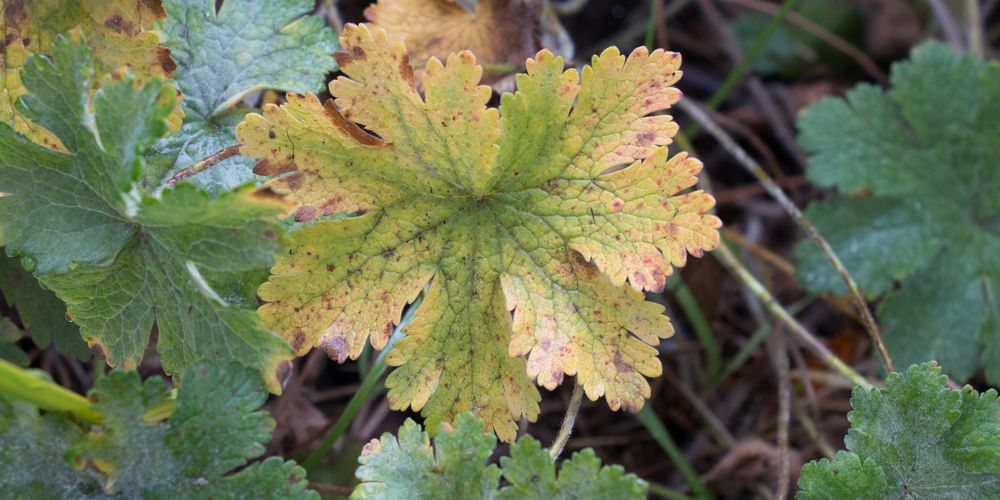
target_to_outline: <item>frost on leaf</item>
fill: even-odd
[[[795,497],[801,500],[832,500],[920,498],[959,498],[972,500],[1000,498],[1000,405],[995,389],[979,394],[969,385],[959,391],[946,388],[947,378],[934,363],[910,366],[906,374],[890,373],[885,389],[866,390],[856,386],[850,402],[855,410],[847,415],[852,425],[845,440],[848,451],[841,451],[833,462],[825,459],[805,465],[798,484],[803,490]]]
[[[282,1],[216,0],[165,0],[163,5],[169,16],[156,26],[163,35],[161,43],[169,49],[177,63],[173,82],[184,92],[185,98],[181,105],[185,115],[182,129],[153,144],[146,156],[150,166],[146,174],[146,183],[158,185],[178,171],[235,143],[234,127],[242,120],[247,111],[230,109],[250,91],[266,88],[303,93],[322,90],[326,73],[337,70],[333,54],[339,48],[335,33],[318,17],[304,14],[313,9],[314,2],[307,0]],[[249,181],[261,181],[251,172],[253,161],[237,156],[190,178],[190,182],[215,194],[232,189]]]
[[[254,171],[276,177],[267,184],[298,204],[289,214],[299,221],[339,212],[364,212],[356,218],[320,222],[290,234],[294,241],[259,292],[268,303],[259,310],[264,323],[285,337],[299,355],[318,345],[339,361],[359,356],[367,339],[381,350],[404,308],[431,281],[428,295],[386,361],[397,368],[387,380],[392,408],[422,410],[431,428],[471,409],[502,439],[512,441],[519,417],[535,418],[540,397],[531,379],[553,390],[566,375],[578,376],[592,400],[604,395],[613,409],[639,410],[650,391],[645,378],[662,373],[654,345],[673,331],[660,306],[643,301],[642,290],[661,290],[671,267],[718,245],[718,218],[704,214],[715,201],[700,191],[678,194],[695,183],[701,163],[682,154],[670,158],[664,148],[677,128],[668,115],[646,116],[670,106],[681,94],[671,86],[680,76],[678,54],[638,49],[627,58],[611,47],[581,72],[563,70],[563,61],[544,50],[527,63],[528,74],[518,76],[518,94],[504,94],[499,110],[485,107],[491,89],[477,85],[481,71],[468,51],[449,56],[446,66],[433,57],[427,64],[425,100],[417,94],[403,43],[389,43],[384,31],[348,25],[337,58],[346,75],[329,85],[336,102],[291,94],[286,106],[269,106],[237,127],[244,155],[260,158]]]
[[[175,105],[176,92],[155,78],[138,87],[132,77],[119,71],[105,78],[99,90],[91,92],[88,84],[94,76],[90,55],[80,30],[72,31],[69,38],[58,37],[52,46],[52,62],[41,56],[31,56],[25,64],[24,85],[32,92],[20,99],[37,114],[37,123],[56,134],[69,153],[51,150],[28,140],[6,124],[0,124],[0,192],[8,194],[0,198],[0,240],[9,256],[18,256],[68,307],[68,313],[95,354],[115,367],[134,368],[142,359],[154,323],[159,327],[158,347],[165,371],[176,374],[203,357],[220,364],[235,360],[259,371],[270,389],[277,391],[291,352],[286,342],[262,326],[255,312],[239,307],[241,300],[219,286],[233,275],[273,264],[273,252],[281,248],[282,231],[272,218],[287,209],[289,204],[269,190],[244,187],[210,200],[209,195],[186,183],[152,198],[151,187],[140,182],[144,173],[143,151],[167,130],[166,118]]]
[[[158,0],[85,0],[68,2],[55,0],[4,0],[0,13],[0,66],[0,122],[5,122],[37,143],[56,149],[63,149],[57,133],[47,130],[24,115],[15,105],[19,97],[29,92],[21,82],[20,72],[29,54],[51,54],[53,43],[57,35],[80,26],[93,55],[96,74],[102,75],[124,67],[141,83],[154,76],[169,78],[176,65],[170,55],[170,50],[160,46],[156,34],[142,31],[152,29],[154,22],[163,18],[165,13]],[[172,129],[180,126],[181,113],[177,111],[170,116]],[[100,77],[89,82],[92,89],[99,85]]]
[[[144,421],[144,412],[168,398],[165,385],[161,378],[152,378],[143,383],[136,372],[110,371],[89,394],[93,409],[101,414],[105,425],[85,428],[54,412],[40,417],[37,409],[20,401],[6,401],[0,396],[0,478],[5,498],[132,499],[166,500],[180,498],[251,498],[319,500],[319,494],[306,490],[305,470],[276,456],[252,464],[235,473],[229,473],[264,453],[263,443],[269,440],[275,422],[267,413],[255,411],[268,396],[255,373],[234,363],[222,370],[206,364],[185,372],[170,419],[162,423]]]
[[[887,348],[897,363],[905,365],[936,359],[956,380],[965,381],[982,365],[989,383],[1000,384],[1000,228],[1000,98],[1000,64],[958,54],[949,46],[931,41],[914,49],[910,60],[893,65],[891,91],[863,83],[848,92],[846,99],[827,98],[807,109],[799,120],[801,146],[812,154],[808,176],[819,185],[837,187],[841,193],[810,206],[805,213],[827,239],[861,288],[871,296],[887,294],[878,311]],[[840,277],[813,242],[802,242],[796,249],[799,276],[805,287],[816,292],[847,293]]]
[[[400,40],[406,44],[409,55],[413,60],[423,62],[434,56],[444,60],[450,53],[468,50],[475,54],[480,64],[515,64],[523,67],[525,61],[543,47],[552,49],[567,59],[572,59],[572,42],[547,3],[528,0],[482,0],[475,3],[474,10],[470,10],[467,3],[457,0],[380,0],[377,4],[366,8],[365,15],[372,31],[384,28],[390,41]],[[501,75],[487,75],[484,82],[498,85]],[[423,72],[418,69],[415,73],[418,88]]]
[[[388,433],[366,445],[359,459],[361,465],[355,473],[362,482],[351,496],[352,500],[409,499],[485,499],[566,500],[582,498],[602,498],[626,500],[645,498],[647,484],[632,474],[625,474],[621,466],[602,466],[591,448],[574,453],[571,459],[564,462],[557,479],[556,467],[547,450],[536,439],[526,436],[510,446],[510,457],[500,458],[501,467],[486,464],[495,447],[496,438],[490,434],[484,435],[484,422],[467,412],[458,415],[452,424],[441,423],[432,448],[429,435],[410,419],[398,430],[398,438]],[[512,484],[496,491],[501,474]]]

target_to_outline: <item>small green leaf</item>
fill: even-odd
[[[12,492],[14,498],[131,499],[238,499],[249,498],[319,500],[319,494],[306,490],[305,470],[275,456],[232,474],[227,473],[261,454],[275,422],[266,413],[253,411],[263,403],[267,394],[255,373],[233,362],[223,371],[209,365],[185,372],[172,417],[165,423],[145,423],[141,416],[166,395],[163,379],[153,378],[143,383],[136,373],[114,370],[100,380],[99,387],[90,393],[93,411],[101,412],[105,425],[87,430],[54,412],[39,419],[38,410],[22,402],[0,401],[0,482],[5,494]]]
[[[542,448],[540,442],[527,436],[511,445],[511,457],[501,457],[501,469],[486,463],[496,444],[496,436],[484,433],[485,423],[468,411],[455,417],[454,426],[442,422],[432,449],[428,434],[409,418],[400,430],[397,438],[388,433],[366,445],[359,460],[361,464],[356,474],[363,481],[351,496],[353,500],[386,499],[519,499],[557,500],[586,499],[626,500],[645,498],[647,484],[632,474],[625,474],[621,466],[602,466],[591,449],[575,452],[570,460],[565,461],[557,478],[556,467],[547,450]],[[512,485],[496,491],[501,473]]]
[[[905,375],[898,373],[890,374],[885,388],[868,391],[856,386],[850,402],[855,409],[847,416],[852,425],[845,442],[849,451],[841,451],[832,463],[826,459],[808,464],[803,468],[799,484],[802,490],[796,497],[801,500],[832,500],[922,498],[994,499],[1000,497],[1000,414],[996,391],[992,389],[980,395],[968,385],[959,392],[946,387],[947,378],[934,363],[910,367]]]

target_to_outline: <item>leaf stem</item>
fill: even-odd
[[[164,187],[170,188],[182,180],[186,179],[199,172],[206,170],[211,167],[220,162],[238,154],[242,145],[234,145],[225,148],[207,157],[192,164],[176,173],[164,183]]]
[[[831,368],[839,373],[855,385],[859,385],[869,390],[876,386],[866,379],[841,360],[782,307],[770,293],[738,260],[727,245],[722,245],[713,253],[728,270],[739,278],[750,291],[760,299],[764,306],[794,333],[819,357]]]
[[[965,8],[968,27],[968,44],[970,53],[974,56],[980,58],[984,56],[983,42],[982,23],[979,6],[979,0],[965,0]]]
[[[37,407],[51,411],[62,412],[69,412],[81,421],[96,425],[103,425],[102,416],[90,408],[91,402],[86,398],[57,384],[34,376],[30,371],[22,369],[8,361],[0,359],[0,394],[5,394],[27,402]]]
[[[682,99],[675,104],[710,132],[723,147],[763,185],[768,192],[818,245],[837,270],[853,296],[855,304],[883,362],[889,372],[895,372],[894,366],[873,316],[855,281],[825,239],[795,205],[774,182],[762,167],[739,146],[732,137],[723,130],[693,100]]]
[[[715,500],[713,496],[701,480],[698,474],[686,459],[684,455],[673,440],[662,422],[649,404],[645,404],[639,412],[635,414],[637,419],[645,426],[648,431],[674,463],[681,475],[696,497],[701,500]]]
[[[557,459],[563,450],[571,434],[581,405],[582,397],[584,392],[583,385],[579,382],[579,378],[575,376],[575,384],[569,404],[561,426],[556,438],[549,450],[550,457],[554,461]]]
[[[312,454],[302,463],[302,467],[308,471],[318,464],[334,444],[343,434],[377,383],[385,373],[388,367],[384,360],[381,356],[374,364],[362,382],[358,390],[351,399],[343,413],[339,417],[322,442]]]
[[[941,27],[944,33],[944,39],[950,44],[960,53],[964,52],[965,48],[956,22],[948,5],[942,0],[927,0],[927,3]]]
[[[689,288],[679,276],[679,271],[668,277],[668,285],[673,293],[674,297],[678,302],[705,351],[706,377],[708,382],[718,377],[721,369],[721,351],[708,321]]]

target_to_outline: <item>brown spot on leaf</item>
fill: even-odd
[[[280,387],[285,388],[291,379],[293,372],[293,363],[289,360],[285,360],[277,365],[275,375]]]
[[[311,219],[316,215],[316,211],[312,206],[304,205],[299,207],[294,214],[294,220],[297,222],[302,222],[307,221]]]
[[[656,138],[656,132],[644,132],[636,135],[636,144],[639,146],[648,146],[652,144]]]
[[[291,190],[296,190],[302,186],[304,179],[305,174],[301,172],[297,172],[287,176],[281,177],[280,180]]]
[[[613,358],[613,361],[618,372],[622,374],[631,374],[635,372],[634,367],[625,361],[622,356],[621,351],[615,351],[615,354]]]
[[[177,67],[176,61],[172,58],[170,49],[158,45],[154,50],[156,63],[155,64],[163,69],[165,78],[173,78],[173,72]]]
[[[262,158],[254,165],[253,172],[258,175],[267,176],[279,175],[288,172],[297,170],[297,167],[290,157],[282,161],[278,161],[270,158]]]
[[[364,446],[360,456],[368,456],[379,452],[382,448],[380,441],[377,439],[373,439]]]
[[[583,258],[581,254],[572,250],[570,252],[573,259],[573,269],[578,276],[586,281],[592,282],[597,280],[599,271],[596,265]]]
[[[343,363],[347,360],[349,353],[349,346],[343,337],[334,337],[330,338],[325,338],[320,342],[320,347],[325,350],[328,355],[331,359],[336,359],[338,363]]]
[[[98,341],[94,340],[89,340],[88,343],[91,350],[96,359],[103,361],[106,359],[106,355],[102,345]]]
[[[327,100],[324,104],[324,110],[334,126],[339,129],[344,131],[360,144],[368,146],[381,146],[385,144],[384,141],[364,131],[356,124],[347,120],[340,112],[332,100]]]
[[[301,350],[305,345],[307,338],[304,331],[300,330],[296,333],[294,341],[292,343],[293,350],[297,353],[301,351]]]
[[[255,200],[265,202],[280,202],[285,203],[284,197],[276,193],[268,187],[261,187],[249,193],[250,197]]]

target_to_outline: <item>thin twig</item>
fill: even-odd
[[[793,265],[785,259],[772,251],[748,239],[737,232],[727,228],[722,228],[723,234],[734,243],[746,249],[755,255],[759,259],[774,266],[779,270],[788,275],[795,276],[795,269]]]
[[[801,149],[797,147],[792,130],[781,114],[758,76],[750,70],[748,78],[747,88],[771,127],[776,137],[785,149],[803,170],[806,166],[806,158]],[[730,30],[722,14],[711,0],[697,0],[707,19],[719,36],[732,62],[736,67],[730,75],[742,73],[757,55],[753,50],[762,47],[769,37],[767,32],[761,34],[746,57]],[[710,102],[718,105],[730,89],[725,89],[725,82]],[[781,12],[788,12],[799,0],[785,0]],[[780,23],[783,17],[780,12],[771,23]],[[689,136],[693,136],[693,130],[685,130]]]
[[[968,40],[969,50],[972,55],[976,57],[982,58],[984,54],[983,43],[982,24],[978,0],[965,0],[965,8],[968,27]]]
[[[873,316],[855,281],[827,242],[796,206],[773,181],[759,164],[751,157],[699,107],[695,101],[688,99],[681,99],[676,105],[698,122],[717,139],[719,143],[766,188],[768,192],[792,217],[798,224],[820,247],[823,252],[838,271],[851,293],[865,325],[888,371],[894,373],[895,369]]]
[[[572,432],[577,415],[579,411],[584,390],[582,385],[577,377],[572,394],[562,425],[556,438],[549,450],[550,456],[554,462],[559,456],[563,450]]]
[[[875,388],[874,384],[866,379],[841,360],[780,305],[773,296],[736,258],[727,246],[722,245],[713,253],[725,267],[739,278],[750,291],[760,299],[764,306],[804,342],[807,347],[831,368],[840,374],[854,385],[859,385],[867,389]]]
[[[779,408],[777,433],[779,453],[779,476],[776,495],[776,500],[785,500],[788,495],[790,479],[789,438],[789,426],[791,407],[791,394],[787,348],[784,333],[781,326],[777,324],[776,317],[772,319],[774,323],[774,333],[771,337],[772,359],[778,374],[778,404]]]
[[[312,482],[308,482],[308,489],[316,491],[322,494],[334,495],[348,497],[354,492],[355,488],[335,485],[331,485]]]
[[[203,159],[198,161],[179,171],[166,181],[164,186],[169,188],[181,181],[197,173],[207,169],[222,161],[238,154],[241,145],[233,145],[225,148]]]
[[[792,11],[787,13],[787,21],[796,25],[852,58],[883,86],[888,86],[889,82],[886,74],[871,58],[856,46],[808,18],[796,12]],[[779,7],[771,3],[760,0],[723,0],[727,2],[740,5],[772,15],[778,15]]]
[[[945,4],[944,0],[926,0],[936,19],[943,29],[945,40],[954,47],[960,53],[964,52],[964,47],[958,26],[949,7]]]
[[[664,378],[678,389],[701,415],[725,448],[731,448],[736,444],[736,439],[718,417],[698,395],[690,388],[680,380],[676,376],[670,369],[664,366],[663,373]]]

